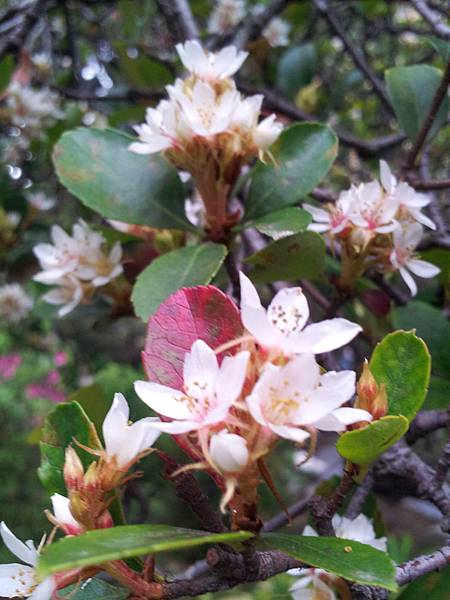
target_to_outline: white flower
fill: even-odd
[[[103,286],[122,273],[123,269],[121,264],[122,252],[120,243],[114,244],[108,254],[103,236],[91,229],[81,218],[73,227],[71,236],[60,227],[55,224],[50,231],[53,244],[38,244],[33,250],[43,270],[34,276],[34,280],[50,285],[54,284],[59,286],[43,296],[44,300],[51,304],[58,305],[63,305],[58,314],[62,316],[66,315],[82,301],[84,294],[83,284],[90,289]]]
[[[249,455],[246,440],[241,436],[231,433],[226,430],[223,430],[218,433],[213,435],[210,440],[209,453],[215,467],[222,473],[235,473],[244,469],[248,463]]]
[[[43,211],[47,211],[54,207],[56,203],[55,198],[48,197],[45,193],[41,191],[31,192],[26,195],[26,198],[29,204],[38,210]]]
[[[337,235],[343,232],[347,227],[351,227],[351,216],[353,207],[353,203],[355,199],[351,189],[341,193],[337,201],[333,204],[328,206],[328,211],[307,203],[303,203],[303,208],[311,214],[314,220],[308,227],[309,230],[320,232],[330,231],[333,235]]]
[[[331,351],[344,345],[351,341],[361,330],[360,326],[345,319],[336,318],[305,326],[309,316],[309,308],[306,298],[299,287],[283,289],[275,295],[267,310],[262,306],[257,292],[250,280],[240,272],[241,294],[241,315],[244,326],[255,338],[259,344],[268,347],[276,348],[287,354],[309,353],[314,354]]]
[[[254,144],[262,151],[266,150],[270,146],[277,140],[283,129],[282,123],[276,121],[276,114],[271,114],[259,123],[254,130],[253,135]]]
[[[81,284],[77,278],[70,275],[61,278],[58,282],[58,287],[51,290],[42,296],[42,299],[51,305],[62,306],[58,311],[58,316],[61,318],[65,316],[75,309],[82,300],[83,298],[83,289]]]
[[[246,13],[244,0],[219,0],[211,13],[208,23],[208,32],[223,34],[228,32],[240,22],[244,18]]]
[[[262,33],[263,36],[271,47],[285,46],[289,45],[289,35],[291,27],[289,23],[283,19],[278,17],[274,17],[264,29]]]
[[[419,210],[430,203],[431,198],[425,194],[417,193],[410,185],[405,182],[398,183],[396,178],[392,173],[386,161],[380,160],[380,179],[383,186],[389,196],[394,197],[399,206],[401,212],[405,213],[413,219],[434,230],[436,229],[435,223],[428,217]]]
[[[185,433],[220,423],[226,419],[230,408],[240,395],[245,379],[249,353],[245,351],[232,356],[225,357],[219,367],[217,358],[213,350],[202,340],[198,340],[193,343],[190,352],[186,354],[184,365],[184,391],[176,390],[153,382],[137,381],[135,386],[136,393],[147,405],[158,413],[174,420],[170,422],[155,424],[160,430],[174,434]]]
[[[7,548],[25,564],[12,563],[0,565],[0,592],[4,597],[11,598],[19,597],[21,598],[28,597],[32,600],[49,600],[56,589],[54,578],[47,578],[39,584],[35,567],[38,559],[38,552],[31,540],[26,541],[25,543],[18,539],[9,529],[3,521],[0,525],[0,534]]]
[[[218,53],[209,52],[205,49],[195,40],[191,40],[181,44],[177,44],[176,49],[182,62],[186,69],[199,78],[207,80],[221,80],[230,77],[239,70],[248,55],[247,52],[237,50],[234,46],[229,46],[222,49]]]
[[[224,132],[229,127],[235,112],[238,108],[240,101],[240,94],[234,89],[230,89],[219,95],[217,95],[213,87],[207,83],[201,80],[197,80],[193,86],[191,96],[189,96],[182,91],[179,86],[168,86],[168,91],[172,99],[178,102],[186,122],[192,130],[195,135],[204,136],[208,136]]]
[[[51,229],[51,237],[53,244],[41,243],[34,247],[33,251],[38,260],[43,271],[34,276],[34,280],[43,283],[50,284],[56,282],[65,275],[75,270],[79,263],[81,252],[76,240],[71,237],[58,225],[53,225]]]
[[[393,233],[393,249],[390,255],[390,263],[397,269],[410,290],[413,296],[417,294],[417,286],[413,278],[410,273],[410,271],[419,277],[428,278],[434,277],[440,272],[439,268],[429,262],[418,259],[415,254],[415,250],[420,242],[423,235],[423,227],[418,223],[410,223],[396,229]]]
[[[355,373],[351,371],[331,372],[321,375],[319,366],[311,354],[306,354],[295,357],[282,367],[267,363],[260,377],[246,401],[250,412],[257,422],[273,431],[276,435],[301,443],[309,437],[309,433],[299,427],[312,426],[320,430],[331,431],[344,431],[347,425],[361,421],[369,421],[373,418],[368,412],[358,409],[338,407],[351,399],[355,390]]]
[[[293,569],[287,572],[290,574],[299,577],[299,579],[289,590],[292,596],[293,600],[338,600],[333,590],[320,577],[321,574],[326,573],[322,570],[318,569]]]
[[[111,407],[104,419],[102,430],[105,446],[106,456],[108,460],[114,460],[119,468],[126,468],[138,458],[140,454],[152,446],[161,433],[153,426],[159,423],[159,419],[150,417],[141,419],[130,425],[129,424],[129,407],[125,398],[122,394],[116,393]]]
[[[146,123],[134,127],[141,141],[130,144],[129,149],[134,152],[142,154],[149,154],[163,151],[173,146],[176,146],[180,137],[180,131],[186,132],[187,126],[179,128],[183,121],[175,102],[166,100],[162,100],[155,109],[149,107],[146,112]]]
[[[72,515],[70,508],[70,499],[57,493],[56,493],[51,496],[54,519],[56,523],[63,530],[66,535],[77,535],[82,532],[82,528]]]
[[[12,124],[25,129],[38,129],[45,125],[45,120],[50,120],[59,119],[64,117],[64,113],[59,109],[59,99],[58,95],[47,88],[42,88],[38,90],[22,84],[14,80],[9,85],[6,96],[6,104],[11,113],[11,120]]]
[[[363,183],[358,186],[352,186],[350,192],[355,196],[352,205],[351,219],[354,225],[363,229],[372,234],[381,233],[390,233],[399,226],[395,218],[399,205],[398,198],[385,194],[379,182],[375,180],[368,183]]]
[[[33,301],[19,284],[7,284],[0,287],[0,319],[4,319],[7,323],[16,323],[24,319],[29,313],[33,306]]]
[[[385,552],[387,551],[387,537],[377,538],[372,522],[367,516],[361,514],[353,520],[337,514],[332,517],[332,524],[337,537],[345,539],[357,541],[364,544],[369,545],[378,550]],[[317,536],[317,532],[310,526],[305,526],[303,533],[304,536]]]

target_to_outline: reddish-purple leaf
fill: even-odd
[[[390,299],[388,295],[382,290],[369,289],[362,292],[360,296],[362,301],[373,314],[378,317],[384,317],[389,313],[390,309]]]
[[[239,311],[233,300],[216,287],[209,285],[181,289],[167,299],[149,319],[145,349],[142,355],[144,368],[149,380],[178,389],[183,389],[183,364],[185,356],[196,339],[202,339],[213,349],[243,334]]]

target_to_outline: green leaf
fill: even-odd
[[[44,548],[39,558],[38,571],[42,577],[71,568],[85,567],[100,564],[108,561],[129,558],[137,556],[189,548],[205,544],[216,543],[230,543],[239,542],[250,538],[254,535],[244,531],[216,534],[194,530],[161,525],[129,525],[93,531],[74,537],[66,537]]]
[[[14,59],[12,55],[8,53],[0,62],[0,93],[8,86],[15,67]]]
[[[286,237],[271,243],[262,250],[248,257],[245,261],[256,266],[249,276],[257,283],[267,283],[280,280],[295,280],[301,278],[314,278],[320,275],[323,271],[325,259],[325,244],[320,235],[311,231],[307,231]]]
[[[429,352],[423,340],[411,332],[397,331],[386,336],[375,348],[369,364],[371,372],[378,384],[385,383],[389,406],[389,415],[403,415],[411,421],[424,402],[429,382],[431,361]]]
[[[366,465],[371,463],[377,459],[380,455],[401,438],[408,429],[409,425],[408,419],[400,414],[395,416],[386,416],[369,424],[364,428],[346,432],[341,435],[337,441],[336,448],[341,455],[348,460],[360,465]]]
[[[264,164],[260,161],[254,169],[248,198],[246,204],[245,220],[254,219],[293,204],[310,192],[319,183],[329,170],[337,155],[338,143],[337,137],[328,126],[316,123],[297,123],[284,130],[277,142],[270,148],[276,164]]]
[[[156,88],[162,88],[166,85],[173,82],[174,77],[170,69],[159,61],[143,55],[139,55],[135,58],[130,57],[127,53],[128,49],[126,44],[120,43],[115,46],[119,57],[119,64],[121,68],[121,73],[129,83],[137,89],[152,90]]]
[[[435,50],[441,57],[446,64],[450,59],[450,42],[434,37],[432,37],[426,40]]]
[[[81,128],[64,133],[55,147],[53,157],[55,168],[61,183],[87,206],[105,217],[135,224],[141,224],[159,228],[194,229],[184,214],[184,189],[175,169],[159,155],[139,155],[128,150],[129,145],[134,139],[117,131]]]
[[[426,343],[430,351],[432,360],[432,372],[445,378],[450,378],[450,353],[448,350],[448,345],[450,338],[450,324],[447,318],[443,315],[441,311],[426,303],[418,301],[414,301],[403,307],[399,307],[393,310],[392,318],[395,328],[402,329],[411,329],[415,328],[416,332]]]
[[[429,111],[432,100],[442,79],[442,72],[437,68],[427,65],[416,65],[403,67],[395,67],[386,71],[386,78],[387,90],[400,125],[410,139],[414,141],[417,137],[420,130]],[[446,122],[448,110],[448,98],[446,97],[441,105],[427,139],[431,139]]]
[[[293,99],[300,88],[309,84],[312,80],[315,73],[316,61],[316,53],[314,45],[310,43],[306,43],[298,46],[292,47],[285,51],[281,57],[277,65],[276,84],[276,88],[289,98]]]
[[[130,592],[128,589],[115,585],[114,586],[98,578],[91,578],[81,583],[68,586],[62,590],[58,590],[58,595],[69,600],[126,600],[129,596]]]
[[[99,435],[101,434],[102,426],[104,419],[112,404],[112,398],[107,398],[105,393],[101,385],[94,383],[95,384],[81,388],[70,395],[67,401],[75,401],[81,406],[94,426]]]
[[[430,573],[424,577],[421,577],[406,587],[397,598],[397,600],[443,600],[448,596],[448,592],[450,588],[450,567],[448,566],[439,572],[434,572]]]
[[[276,240],[305,230],[312,221],[312,216],[309,212],[298,207],[289,207],[270,213],[253,221],[245,223],[244,228],[254,227],[262,233]]]
[[[429,389],[423,408],[427,410],[438,409],[447,409],[449,405],[450,395],[450,380],[441,378],[439,377],[431,376]]]
[[[227,253],[226,246],[209,242],[195,246],[190,246],[174,250],[155,259],[138,277],[132,293],[132,299],[136,315],[145,321],[154,313],[162,302],[172,294],[182,287],[189,287],[208,284],[220,268]]]
[[[58,405],[47,417],[43,430],[43,438],[40,445],[41,453],[41,465],[38,469],[38,476],[45,489],[51,494],[56,492],[65,494],[65,487],[63,475],[64,457],[64,451],[67,446],[74,444],[74,439],[86,446],[93,448],[101,448],[99,439],[94,426],[78,402],[70,402]],[[83,449],[77,448],[77,453],[86,468],[91,463],[94,457]]]
[[[395,580],[395,565],[387,554],[370,546],[355,541],[338,538],[305,536],[282,534],[262,534],[261,545],[269,549],[277,549],[288,554],[294,558],[313,567],[320,568],[351,581],[363,584],[382,587],[395,592],[397,588]]]

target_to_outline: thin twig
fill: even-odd
[[[411,424],[406,436],[406,440],[408,444],[412,444],[419,439],[439,429],[446,427],[448,419],[446,410],[426,410],[419,412]]]
[[[280,114],[293,120],[312,122],[316,122],[318,118],[300,109],[292,103],[281,96],[271,89],[267,88],[259,89],[240,81],[237,86],[241,91],[247,94],[263,94],[264,98],[263,102],[266,107]],[[363,157],[371,157],[376,156],[385,151],[402,143],[406,138],[404,133],[393,134],[374,139],[369,141],[363,140],[343,131],[335,130],[341,144],[354,149]]]
[[[444,568],[450,564],[450,546],[446,545],[432,554],[417,557],[412,560],[402,564],[397,567],[396,580],[398,584],[402,586],[410,583],[427,574]]]
[[[450,83],[450,59],[447,64],[441,81],[436,91],[430,106],[430,108],[412,148],[407,157],[405,165],[405,169],[412,169],[429,133],[441,105],[448,92],[448,88]]]
[[[393,109],[390,101],[383,84],[372,71],[362,55],[353,45],[346,33],[344,28],[326,0],[314,0],[314,5],[327,22],[332,30],[341,40],[345,48],[358,68],[370,83],[374,91],[388,110],[393,114]]]
[[[369,470],[364,478],[362,482],[357,488],[354,493],[348,505],[346,512],[346,517],[353,520],[361,513],[363,507],[368,495],[372,489],[373,483],[373,476],[370,470]]]
[[[427,21],[432,28],[435,34],[436,35],[446,40],[450,40],[450,28],[442,22],[441,17],[438,15],[430,8],[425,0],[410,0],[410,2],[414,7],[417,12],[422,16],[425,21]]]
[[[169,29],[174,35],[175,41],[183,42],[187,40],[194,40],[199,38],[199,31],[188,2],[185,0],[156,0],[157,7],[165,19]]]

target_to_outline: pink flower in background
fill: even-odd
[[[64,351],[59,351],[55,353],[54,358],[54,363],[56,367],[59,367],[64,366],[68,363],[69,359],[69,358],[68,354]]]
[[[17,353],[11,353],[13,354],[4,355],[0,356],[0,377],[6,380],[13,378],[16,374],[16,373],[22,362],[22,357]]]
[[[57,370],[51,370],[42,382],[36,382],[29,384],[26,388],[26,394],[28,398],[43,398],[55,403],[60,403],[65,401],[66,397],[65,393],[56,387],[61,382],[61,377]]]

